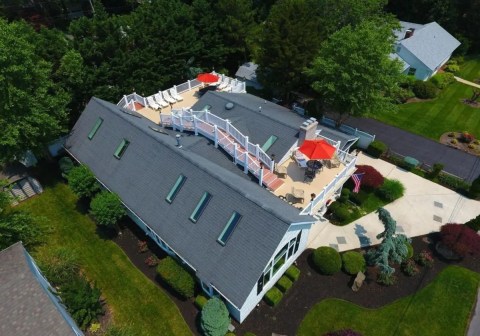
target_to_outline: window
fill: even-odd
[[[410,67],[408,71],[408,75],[415,75],[416,71],[416,68]]]
[[[221,245],[225,246],[226,243],[232,234],[235,228],[242,217],[239,213],[235,212],[233,212],[233,213],[226,225],[224,229],[220,235],[217,240]]]
[[[288,259],[294,254],[294,250],[296,239],[297,238],[294,238],[290,241],[289,246],[287,258]]]
[[[277,254],[274,259],[273,274],[274,274],[282,267],[286,260],[286,255],[288,247],[288,243],[284,245],[284,246]]]
[[[114,154],[114,156],[118,159],[120,159],[123,155],[125,152],[127,148],[130,143],[128,140],[124,139],[123,139],[119,146],[117,148]]]
[[[207,192],[205,192],[194,210],[191,215],[190,218],[191,221],[195,223],[196,223],[199,218],[203,212],[212,196]]]
[[[168,203],[172,203],[178,193],[180,189],[183,185],[186,179],[187,178],[183,175],[180,175],[177,179],[174,185],[170,191],[166,198],[166,200]]]
[[[271,136],[270,136],[268,140],[263,144],[261,148],[264,152],[268,151],[273,144],[275,143],[278,138],[277,136],[273,135]]]
[[[103,122],[103,120],[102,118],[98,118],[94,126],[88,135],[88,139],[91,140],[92,140],[98,130]]]
[[[297,236],[296,239],[294,251],[295,254],[298,250],[301,238],[302,231],[300,231]]]

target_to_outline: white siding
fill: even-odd
[[[410,67],[406,69],[404,73],[407,74],[410,68],[415,68],[416,70],[415,77],[420,80],[427,80],[432,75],[432,71],[407,49],[403,46],[402,45],[400,49],[397,53],[402,59],[410,65]]]

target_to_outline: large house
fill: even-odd
[[[133,221],[143,230],[165,251],[179,260],[196,275],[202,288],[207,295],[218,295],[224,299],[231,314],[237,321],[242,322],[285,271],[307,247],[313,231],[318,231],[317,219],[325,212],[327,201],[337,197],[345,180],[354,172],[356,158],[341,149],[349,141],[328,139],[336,148],[336,165],[326,166],[319,175],[308,183],[304,183],[304,170],[292,157],[296,149],[303,140],[320,136],[316,121],[303,118],[280,106],[245,93],[207,92],[199,99],[197,89],[189,83],[188,90],[173,92],[182,96],[177,108],[163,110],[160,114],[150,108],[147,99],[136,94],[125,96],[118,106],[93,97],[68,136],[65,148],[73,158],[89,167],[103,186],[119,195]]]
[[[0,251],[0,335],[45,336],[79,336],[83,334],[66,310],[59,298],[54,294],[54,290],[40,271],[35,262],[20,242]]]
[[[438,70],[448,61],[452,54],[459,46],[460,42],[451,35],[436,22],[432,22],[425,25],[401,21],[401,28],[395,31],[396,38],[395,53],[390,56],[399,60],[403,65],[403,72],[409,75],[413,75],[420,80],[427,80],[437,73]]]

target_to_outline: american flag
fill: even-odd
[[[361,181],[362,178],[365,173],[361,173],[357,174],[354,174],[351,176],[354,182],[355,186],[353,190],[354,193],[358,193],[360,189]]]

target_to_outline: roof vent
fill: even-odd
[[[230,102],[226,104],[225,107],[226,110],[230,110],[234,108],[234,104]]]

